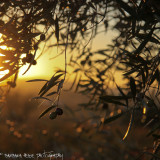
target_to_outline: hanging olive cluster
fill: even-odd
[[[22,58],[22,60],[23,64],[30,63],[33,65],[36,65],[37,63],[38,62],[34,59],[34,55],[30,53],[25,56],[27,57]],[[34,50],[37,50],[38,49],[38,45],[40,42],[45,40],[45,36],[46,35],[42,34],[40,35],[40,39],[38,43],[34,45]]]
[[[57,108],[56,111],[50,113],[49,117],[50,119],[54,119],[58,116],[56,115],[62,115],[63,114],[63,110],[61,108]]]

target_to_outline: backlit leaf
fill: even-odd
[[[29,80],[25,82],[34,82],[43,81],[47,81],[49,80],[41,79],[32,79],[34,80]]]
[[[133,99],[135,99],[136,93],[136,86],[135,81],[133,77],[130,77],[130,88],[132,93]]]
[[[43,112],[41,113],[38,119],[40,119],[41,118],[51,110],[57,106],[53,105],[52,106],[48,108]]]
[[[126,132],[123,138],[123,140],[125,140],[129,133],[131,129],[133,121],[134,114],[134,110],[131,115],[130,120],[127,131]]]
[[[115,115],[108,118],[104,120],[104,124],[110,123],[111,122],[121,117],[124,113],[120,113],[120,114]]]
[[[48,94],[45,96],[50,96],[56,94],[58,92],[52,92]]]
[[[34,97],[31,99],[40,99],[47,100],[52,102],[53,101],[45,97]]]
[[[45,87],[43,91],[44,92],[41,92],[40,96],[42,96],[50,89],[58,83],[57,81],[59,77],[60,78],[63,74],[60,74],[56,76],[55,75],[53,76],[52,77],[48,82]]]

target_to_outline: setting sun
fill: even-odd
[[[0,78],[1,78],[10,72],[8,71],[10,70],[6,69],[8,70],[0,71]],[[0,45],[0,49],[7,50],[7,46],[2,45],[1,47]],[[1,58],[1,57],[5,56],[1,53],[0,54],[0,60]],[[4,67],[0,66],[0,70],[1,69]],[[0,39],[2,36],[2,34],[0,34]]]

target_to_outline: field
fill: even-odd
[[[60,105],[63,106],[64,112],[63,116],[59,116],[54,120],[50,120],[48,114],[39,120],[38,117],[45,108],[50,105],[48,102],[41,105],[39,101],[31,100],[31,98],[35,96],[40,87],[34,85],[35,89],[31,91],[27,91],[28,86],[25,82],[25,87],[20,85],[16,89],[11,91],[8,96],[6,105],[3,108],[1,113],[0,130],[0,145],[1,158],[2,157],[6,158],[4,154],[27,154],[34,155],[34,159],[37,158],[38,153],[53,153],[58,153],[63,154],[63,160],[103,160],[130,159],[130,160],[134,159],[145,149],[144,147],[148,146],[147,150],[152,147],[152,138],[147,139],[146,134],[149,129],[143,127],[143,125],[135,122],[129,135],[125,141],[122,140],[129,122],[129,116],[126,116],[106,125],[102,125],[99,127],[100,123],[100,119],[95,117],[99,115],[98,111],[92,111],[86,110],[78,106],[78,103],[86,100],[87,98],[72,92],[66,92],[65,90],[61,96]],[[50,159],[46,158],[42,157],[38,159]],[[52,157],[51,159],[57,159]]]

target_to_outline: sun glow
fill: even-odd
[[[6,50],[7,50],[7,46],[3,45],[4,46],[0,46],[1,49]]]
[[[0,71],[0,78],[4,77],[5,75],[9,73],[9,70],[7,69],[5,70]],[[7,46],[3,45],[1,47],[0,45],[0,49],[5,50],[7,50]],[[2,38],[2,34],[0,32],[0,42],[3,42]],[[4,56],[6,56],[2,53],[0,53],[0,58]],[[0,64],[0,70],[4,68],[4,66],[3,68]],[[6,60],[6,62],[7,62],[7,61]]]
[[[9,70],[7,69],[8,70],[0,71],[0,78],[4,77],[5,75],[9,73]],[[4,67],[0,67],[0,69],[2,68]]]

